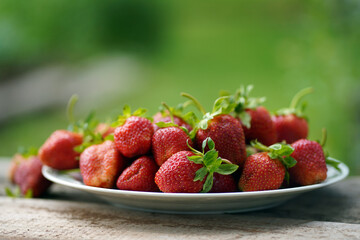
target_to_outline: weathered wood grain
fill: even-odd
[[[0,198],[0,238],[5,237],[47,239],[110,239],[114,238],[129,239],[236,239],[243,237],[250,239],[273,239],[284,238],[297,239],[316,238],[339,239],[356,239],[360,237],[360,229],[358,224],[337,223],[267,217],[250,216],[245,214],[227,215],[178,215],[147,213],[114,208],[110,206],[91,203],[80,204],[75,202],[47,200]]]

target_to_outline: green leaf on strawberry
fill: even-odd
[[[18,187],[17,185],[13,192],[9,187],[5,187],[5,193],[8,197],[15,198],[20,198],[22,197],[27,198],[31,198],[33,197],[33,193],[32,189],[28,189],[28,190],[25,195],[22,195],[21,192],[19,185]]]
[[[33,197],[33,193],[32,189],[28,189],[24,196],[24,198],[25,198],[29,199]]]
[[[256,148],[263,151],[267,152],[270,158],[273,159],[279,159],[284,165],[287,169],[292,167],[296,165],[296,160],[290,156],[294,150],[289,144],[277,143],[272,145],[268,147],[255,140],[256,141],[251,141],[251,145]]]
[[[242,86],[238,89],[236,91],[234,95],[229,95],[229,100],[233,106],[233,111],[237,117],[241,119],[242,124],[248,128],[252,127],[251,126],[250,124],[251,122],[251,116],[244,110],[249,109],[254,109],[261,105],[266,99],[265,97],[257,98],[250,97],[250,93],[253,89],[253,85],[249,85],[247,86]]]
[[[39,149],[35,147],[30,147],[26,148],[21,146],[18,149],[18,153],[22,155],[25,158],[27,158],[31,156],[36,156],[38,155],[38,151]]]
[[[331,157],[326,157],[326,164],[327,164],[333,167],[338,171],[341,172],[341,168],[340,170],[339,165],[341,163],[340,161]]]
[[[146,109],[142,108],[140,108],[136,110],[132,113],[131,114],[131,109],[129,105],[125,105],[123,108],[123,114],[118,116],[116,121],[114,121],[111,125],[112,127],[116,127],[124,125],[128,117],[129,118],[131,116],[138,116],[140,117],[144,115],[147,111]]]
[[[205,193],[210,191],[213,185],[213,174],[216,172],[223,175],[228,175],[234,173],[238,168],[238,166],[232,163],[225,159],[218,157],[218,153],[215,148],[215,144],[213,140],[209,137],[203,141],[202,146],[202,152],[198,151],[193,148],[188,144],[189,148],[192,150],[195,155],[193,156],[187,157],[189,161],[192,161],[197,164],[201,164],[204,166],[199,169],[196,173],[193,181],[202,181],[206,176],[206,179],[201,192]],[[209,149],[205,154],[205,148],[208,147]]]
[[[235,106],[235,102],[228,96],[222,96],[215,100],[212,111],[210,112],[206,112],[204,108],[196,98],[189,94],[185,93],[181,93],[181,95],[189,99],[197,108],[203,115],[201,119],[199,119],[192,113],[191,115],[195,121],[192,121],[194,127],[193,128],[189,135],[191,139],[194,139],[196,132],[200,129],[207,129],[208,127],[208,122],[214,118],[216,116],[223,114],[229,114],[234,110]]]

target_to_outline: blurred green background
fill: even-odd
[[[80,101],[76,108],[76,116],[82,118],[92,109],[104,120],[120,112],[124,104],[148,108],[150,115],[156,112],[160,103],[165,100],[170,106],[181,102],[180,92],[192,93],[209,109],[221,90],[233,91],[241,85],[251,84],[255,86],[252,96],[267,96],[265,106],[271,111],[288,106],[293,95],[302,88],[313,86],[316,92],[306,97],[309,104],[306,112],[310,119],[310,138],[315,140],[321,138],[321,130],[324,126],[328,131],[327,149],[332,156],[345,162],[351,167],[351,174],[360,174],[360,73],[360,2],[352,0],[308,1],[219,1],[143,1],[139,0],[95,1],[33,0],[27,1],[1,0],[0,8],[0,156],[12,156],[19,146],[40,146],[53,130],[67,127],[65,112],[66,102],[73,93],[79,93]]]

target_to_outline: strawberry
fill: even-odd
[[[311,88],[306,88],[297,93],[292,100],[289,108],[278,110],[272,118],[272,120],[274,123],[277,134],[277,142],[285,141],[290,144],[300,139],[307,139],[309,129],[307,120],[303,113],[305,106],[304,104],[301,108],[297,107],[297,106],[301,98],[308,94],[314,90]]]
[[[216,116],[210,120],[206,129],[199,129],[196,135],[195,139],[197,148],[200,148],[203,141],[209,136],[215,143],[220,157],[227,159],[232,163],[237,164],[241,166],[244,164],[246,157],[246,149],[244,136],[242,128],[239,122],[235,118],[230,115],[224,114]]]
[[[114,140],[117,147],[120,152],[126,157],[131,158],[136,156],[143,155],[149,152],[151,145],[151,141],[154,130],[152,124],[148,119],[141,117],[136,116],[132,116],[127,119],[124,125],[120,126],[115,129],[114,136]]]
[[[154,180],[158,167],[152,158],[147,156],[142,156],[133,162],[129,167],[124,170],[118,179],[116,184],[119,189],[124,190],[142,191],[155,192],[159,191],[159,190]]]
[[[156,163],[160,166],[170,157],[177,152],[185,150],[189,150],[187,145],[187,141],[192,147],[192,142],[188,135],[181,129],[177,127],[166,127],[162,128],[155,132],[152,138],[152,152]]]
[[[239,189],[243,191],[254,191],[271,190],[278,189],[283,183],[284,179],[287,174],[286,169],[292,167],[297,162],[292,158],[288,156],[294,151],[289,145],[281,144],[275,144],[268,147],[259,143],[260,142],[256,142],[252,144],[252,145],[266,151],[254,154],[249,156],[246,160],[242,174],[239,181]]]
[[[191,138],[195,134],[195,144],[199,150],[206,138],[210,137],[215,142],[219,156],[226,159],[235,164],[242,166],[246,158],[246,150],[244,134],[241,124],[232,116],[228,114],[233,110],[233,106],[229,101],[229,97],[219,97],[214,103],[213,109],[211,113],[206,113],[204,109],[198,101],[192,96],[183,92],[181,95],[186,97],[193,101],[193,102],[203,114],[202,120],[198,122],[190,134]]]
[[[34,156],[24,157],[20,154],[16,154],[13,161],[15,161],[16,167],[13,176],[13,182],[20,187],[21,194],[25,196],[38,197],[42,195],[49,187],[52,183],[46,179],[42,174],[42,163],[38,157],[39,156]]]
[[[21,162],[22,162],[26,159],[20,154],[15,154],[10,163],[10,166],[8,172],[9,180],[13,183],[15,183],[15,173],[17,169]]]
[[[80,154],[73,149],[82,143],[83,138],[81,134],[76,133],[65,130],[57,130],[51,134],[51,135],[45,142],[41,147],[39,151],[39,157],[43,164],[58,170],[61,170],[77,168],[79,164],[78,158]]]
[[[270,114],[265,107],[261,106],[254,109],[248,109],[244,110],[250,115],[251,119],[250,124],[250,129],[243,124],[242,124],[244,131],[246,141],[249,142],[256,139],[263,144],[268,146],[273,144],[277,142],[277,137],[275,127],[271,118]]]
[[[290,179],[296,183],[302,185],[309,185],[322,182],[327,178],[327,169],[325,156],[321,145],[317,142],[304,139],[300,139],[291,145],[294,149],[294,151],[291,155],[297,162],[296,166],[288,170],[290,174]]]
[[[80,158],[80,169],[84,184],[89,186],[107,188],[111,188],[114,186],[116,179],[121,171],[125,165],[125,160],[118,151],[116,147],[114,142],[108,140],[100,144],[94,145],[87,148],[81,153]]]
[[[244,131],[246,142],[248,143],[252,140],[256,139],[262,143],[268,146],[276,143],[277,138],[275,128],[270,115],[266,108],[260,105],[265,101],[265,98],[253,98],[248,97],[254,86],[250,85],[245,88],[244,85],[236,91],[235,95],[229,97],[235,103],[234,112],[236,117],[242,125]]]
[[[123,111],[123,115],[119,116],[116,122],[111,125],[116,127],[114,133],[114,141],[116,146],[123,156],[130,158],[148,153],[151,147],[151,141],[154,130],[153,126],[151,121],[141,116],[147,111],[141,108],[137,110],[132,114],[129,106],[125,104]]]
[[[164,163],[160,167],[155,176],[155,181],[161,191],[166,192],[196,193],[199,192],[208,192],[213,188],[214,174],[217,173],[227,175],[231,174],[237,170],[238,166],[230,163],[229,161],[218,157],[218,153],[215,149],[215,143],[209,138],[207,138],[202,145],[202,153],[194,149],[189,145],[189,148],[194,152],[186,151],[181,151],[174,154]],[[204,154],[206,143],[209,150]]]
[[[160,168],[156,173],[155,177],[155,181],[157,185],[162,192],[183,193],[196,193],[200,192],[203,187],[205,180],[199,181],[194,181],[195,174],[198,170],[202,168],[202,164],[197,164],[191,161],[189,161],[187,157],[194,156],[193,152],[187,151],[180,151],[171,156],[166,162],[162,164]]]
[[[237,186],[234,179],[232,175],[222,175],[218,173],[214,173],[213,178],[213,186],[209,192],[212,193],[216,193],[233,192],[237,191]]]

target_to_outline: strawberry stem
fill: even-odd
[[[183,93],[182,91],[181,96],[182,96],[187,98],[191,100],[199,111],[204,115],[206,114],[206,112],[204,108],[196,98],[191,95],[187,93]]]
[[[301,99],[302,98],[306,95],[307,95],[313,92],[313,88],[311,87],[307,88],[306,88],[299,91],[293,98],[290,104],[290,108],[293,109],[295,109],[296,108],[298,104]]]
[[[269,147],[266,146],[262,144],[256,140],[254,141],[252,141],[250,142],[251,146],[262,151],[268,152],[270,151]]]
[[[170,117],[172,123],[176,123],[174,121],[174,117],[172,112],[169,106],[164,102],[160,103],[168,110]]]
[[[327,132],[326,128],[323,128],[322,131],[322,137],[320,143],[321,146],[324,147],[326,143],[327,139]]]
[[[73,113],[74,107],[78,100],[78,95],[75,94],[70,97],[72,98],[70,98],[68,103],[66,113],[67,111],[67,117],[70,124],[74,124],[75,123],[75,119]]]

